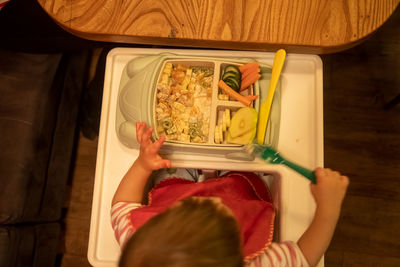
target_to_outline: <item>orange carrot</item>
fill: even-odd
[[[246,84],[250,81],[254,80],[255,79],[259,76],[262,76],[259,73],[255,72],[254,72],[250,74],[244,78],[241,79],[241,84]]]
[[[257,68],[259,67],[259,63],[257,62],[250,62],[252,63],[248,63],[240,66],[239,67],[240,72],[244,72],[246,70],[250,68]]]
[[[255,73],[250,75],[246,78],[248,79],[242,80],[241,85],[240,91],[244,90],[252,84],[256,82],[257,80],[261,78],[261,75],[257,73]]]
[[[256,71],[260,69],[259,65],[254,65],[252,66],[248,67],[250,68],[245,69],[242,71],[241,72],[242,75],[246,75],[247,73],[251,73]]]
[[[249,69],[243,72],[241,76],[241,78],[242,80],[249,76],[250,74],[255,73],[260,73],[260,68],[253,68],[255,69],[251,68],[253,69]]]
[[[252,100],[238,93],[228,86],[224,81],[220,80],[218,83],[218,87],[222,89],[226,93],[230,96],[234,98],[240,102],[249,107],[252,101]]]

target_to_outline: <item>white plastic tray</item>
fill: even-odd
[[[115,239],[110,220],[110,210],[111,200],[118,185],[123,176],[138,155],[138,149],[130,149],[121,144],[117,137],[115,129],[115,117],[120,80],[122,71],[128,61],[138,56],[157,54],[164,52],[190,56],[251,57],[267,64],[272,64],[274,53],[237,51],[191,50],[118,48],[111,50],[107,57],[101,118],[92,209],[88,253],[89,262],[94,266],[116,266],[120,253],[120,249]],[[309,168],[323,166],[323,126],[322,63],[319,56],[288,54],[282,74],[281,114],[280,131],[278,150],[286,157]],[[278,228],[280,240],[290,240],[297,241],[312,220],[315,208],[315,204],[309,189],[309,183],[306,179],[294,172],[282,166],[266,164],[260,161],[244,162],[212,157],[205,155],[195,155],[191,156],[175,154],[170,157],[173,167],[254,171],[274,174],[273,189],[279,208],[279,217]]]

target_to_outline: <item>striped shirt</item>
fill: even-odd
[[[295,242],[287,241],[289,242],[273,243],[259,256],[249,262],[246,263],[246,267],[260,267],[275,266],[273,267],[282,266],[280,267],[288,266],[292,267],[301,266],[305,267],[309,266],[301,251]],[[141,206],[141,203],[118,202],[112,206],[111,213],[111,219],[112,225],[116,239],[122,248],[136,230],[132,225],[130,221],[130,211]]]

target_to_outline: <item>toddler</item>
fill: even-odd
[[[297,243],[289,241],[280,243],[272,242],[274,217],[275,213],[268,190],[263,181],[255,173],[229,172],[218,178],[213,178],[197,183],[181,177],[175,177],[162,180],[148,193],[148,202],[145,206],[141,204],[144,189],[147,181],[153,171],[172,167],[170,161],[162,158],[158,153],[166,137],[161,137],[153,143],[150,139],[152,128],[147,128],[145,123],[137,123],[137,140],[140,145],[140,154],[123,178],[112,200],[111,219],[116,238],[123,249],[118,266],[139,266],[190,267],[213,266],[219,267],[260,266],[316,266],[330,243],[340,212],[341,206],[349,181],[347,177],[329,169],[318,168],[315,170],[317,183],[311,185],[311,191],[317,206],[313,221]]]

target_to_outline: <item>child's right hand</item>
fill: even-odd
[[[308,228],[300,238],[298,242],[299,247],[310,266],[316,266],[328,247],[333,235],[340,213],[341,206],[349,183],[348,177],[342,175],[338,172],[328,169],[318,168],[315,170],[316,180],[316,184],[311,184],[311,191],[315,199],[317,206],[314,218]]]
[[[317,168],[315,172],[317,183],[311,185],[311,191],[315,199],[317,206],[317,211],[329,216],[339,216],[340,211],[342,203],[346,193],[349,182],[348,176],[344,176],[339,173],[330,169]]]
[[[149,126],[146,130],[146,123],[142,122],[136,122],[136,136],[137,140],[140,145],[140,153],[138,158],[136,161],[139,165],[147,171],[152,171],[157,170],[163,168],[171,168],[171,162],[162,158],[158,153],[159,150],[163,144],[165,140],[165,136],[160,137],[158,140],[153,143],[150,139],[153,129]]]

